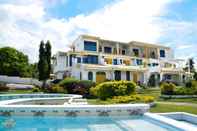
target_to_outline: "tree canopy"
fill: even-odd
[[[195,63],[193,59],[194,58],[189,58],[186,64],[186,66],[184,70],[190,72],[194,73],[195,71],[194,65]]]
[[[0,75],[17,76],[23,77],[27,77],[31,76],[32,72],[31,74],[31,69],[29,68],[28,57],[28,56],[19,51],[14,48],[8,47],[2,47],[4,48],[0,48]]]
[[[51,46],[49,41],[47,41],[45,45],[44,41],[42,41],[40,42],[39,55],[38,69],[39,75],[39,80],[46,80],[50,77],[51,67]]]

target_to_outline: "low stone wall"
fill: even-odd
[[[42,84],[42,82],[36,79],[32,78],[25,78],[12,76],[0,75],[0,82],[9,83],[24,84],[34,85],[41,86]]]
[[[173,98],[197,98],[197,95],[162,95],[159,97],[168,99]]]
[[[197,131],[197,128],[186,123],[181,122],[174,119],[172,119],[163,115],[160,115],[160,113],[156,114],[150,113],[146,113],[143,115],[153,120],[155,120],[167,125],[174,127],[178,129],[180,129],[184,131]],[[161,114],[163,114],[162,112]]]
[[[81,95],[71,94],[45,94],[39,93],[41,94],[6,94],[0,95],[0,101],[9,100],[15,99],[28,98],[48,98],[61,97],[65,97],[78,98],[82,98],[82,97]]]
[[[111,105],[74,105],[70,104],[72,105],[0,105],[0,115],[3,116],[18,116],[16,115],[28,116],[70,116],[74,117],[79,116],[109,116],[136,115],[142,115],[149,110],[149,105],[145,104],[131,104]]]
[[[197,126],[197,115],[192,114],[183,112],[174,112],[170,113],[158,113],[163,116],[164,116],[177,120],[181,121],[185,121],[196,124]]]

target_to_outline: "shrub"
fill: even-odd
[[[161,93],[167,95],[173,95],[176,88],[176,86],[172,83],[162,83],[161,86]]]
[[[107,99],[108,98],[112,98],[114,96],[120,96],[129,95],[133,93],[135,93],[136,84],[134,82],[128,81],[108,81],[110,82],[105,82],[100,84],[95,87],[91,88],[91,94],[92,94],[103,100]]]
[[[40,89],[38,87],[34,87],[32,90],[32,92],[40,92]]]
[[[174,95],[193,95],[194,93],[192,89],[191,88],[179,87],[178,89],[177,87],[174,93]]]
[[[113,103],[132,103],[130,102],[135,103],[142,102],[146,103],[150,103],[154,101],[154,97],[150,96],[144,96],[134,95],[130,95],[128,96],[115,96],[111,99]]]
[[[141,100],[146,103],[149,103],[154,102],[155,98],[154,100],[154,97],[150,96],[144,96],[144,98],[143,96]]]
[[[80,94],[82,95],[89,94],[89,91],[90,87],[95,86],[95,83],[91,81],[87,80],[81,80],[81,81],[74,78],[67,78],[63,80],[58,84],[61,86],[65,88],[68,92],[68,93],[73,94]]]
[[[50,92],[53,93],[67,93],[67,90],[65,88],[58,85],[54,85],[53,87],[52,85]]]
[[[0,83],[0,91],[8,91],[9,90],[9,86],[8,88],[5,83]]]
[[[125,103],[136,102],[136,97],[132,96],[116,96],[112,98],[113,103]]]
[[[192,87],[192,83],[193,82],[189,81],[185,83],[185,85],[187,88],[191,88]]]

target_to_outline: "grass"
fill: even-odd
[[[150,112],[157,113],[173,112],[185,112],[195,114],[197,114],[197,107],[183,105],[179,105],[165,104],[156,104],[154,108],[153,106],[150,110]]]
[[[87,99],[88,103],[88,104],[97,105],[101,105],[112,104],[114,104],[110,102],[112,101],[107,100],[103,101],[105,100],[95,99]]]
[[[158,103],[153,107],[151,107],[150,112],[157,113],[174,112],[185,112],[195,114],[197,114],[197,106],[185,105],[176,105],[164,103]],[[160,89],[158,88],[150,88],[148,89],[144,89],[138,92],[140,96],[153,96],[155,99],[155,101],[162,102],[179,102],[190,103],[197,104],[197,98],[192,98],[176,99],[161,99],[160,96]],[[114,104],[110,101],[108,100],[104,101],[97,99],[88,99],[88,103],[91,104]]]
[[[197,98],[181,98],[183,99],[178,98],[174,99],[176,98],[172,99],[164,99],[160,98],[160,89],[158,88],[151,88],[147,89],[144,89],[138,92],[139,94],[140,95],[145,96],[149,95],[147,96],[153,96],[154,97],[156,101],[167,102],[177,102],[192,103],[197,104]]]
[[[29,90],[9,90],[5,92],[0,92],[0,94],[29,94],[34,93],[32,89],[27,89]],[[40,92],[35,92],[38,93]]]

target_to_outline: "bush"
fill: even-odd
[[[133,93],[134,95],[135,91],[136,85],[134,82],[128,81],[108,81],[110,82],[105,82],[100,84],[95,87],[91,88],[90,92],[91,94],[96,96],[101,99],[104,100],[108,98],[112,98],[114,96],[120,96],[129,95]]]
[[[115,96],[111,99],[113,103],[132,103],[130,102],[135,103],[141,102],[140,103],[142,102],[145,103],[150,103],[154,101],[154,97],[150,96],[144,96],[134,95],[131,95],[127,96]]]
[[[155,98],[154,100],[154,97],[150,96],[144,96],[144,98],[143,96],[141,100],[146,103],[149,103],[154,102]]]
[[[32,90],[32,92],[40,92],[40,89],[38,87],[34,87]]]
[[[112,98],[113,103],[125,103],[136,102],[136,97],[131,95],[132,96],[116,96]]]
[[[67,78],[63,80],[58,84],[61,86],[65,88],[68,92],[68,93],[73,94],[79,94],[84,95],[89,94],[89,91],[90,87],[95,86],[95,83],[91,81],[87,80],[78,80],[74,78]]]
[[[161,86],[161,94],[169,95],[173,95],[176,88],[176,86],[172,83],[162,83]]]
[[[191,88],[192,87],[192,83],[193,82],[189,81],[185,83],[185,85],[187,88]]]
[[[0,91],[8,91],[9,90],[9,86],[8,88],[5,83],[0,83]]]
[[[58,85],[54,85],[53,87],[52,85],[50,92],[53,93],[67,93],[67,90],[65,89],[63,89],[65,88]]]
[[[179,87],[178,89],[177,87],[174,93],[174,95],[193,95],[194,94],[193,90],[190,89],[192,88]]]

